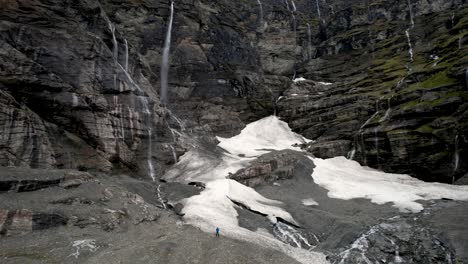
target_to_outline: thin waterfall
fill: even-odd
[[[170,49],[171,41],[172,29],[174,10],[174,2],[171,1],[170,13],[170,17],[165,40],[163,51],[161,69],[161,90],[160,94],[162,104],[167,104],[168,88],[168,84],[169,62]]]
[[[297,12],[296,6],[293,0],[291,0],[291,3],[292,9],[290,10],[293,22],[293,25],[294,37],[296,40],[296,29],[297,25],[295,24],[297,24],[296,19],[296,10]]]
[[[451,17],[451,26],[454,27],[455,25],[454,21],[455,19],[455,13],[453,10]]]
[[[348,157],[346,157],[350,160],[354,160],[355,155],[356,153],[356,149],[354,146],[353,149],[348,153]]]
[[[317,12],[320,19],[321,17],[321,13],[320,9],[319,0],[316,0],[316,4]]]
[[[128,68],[129,62],[128,64],[129,58],[129,54],[128,43],[126,39],[124,40],[125,48],[125,62],[124,67],[126,72],[128,72]]]
[[[410,28],[407,28],[405,32],[407,39],[409,51],[408,51],[410,58],[410,62],[413,62],[414,60],[414,56],[413,49],[411,41],[410,32],[410,30],[414,28],[415,25],[413,15],[412,9],[411,0],[407,0],[408,7],[409,11],[410,21]]]
[[[410,57],[410,62],[413,62],[414,58],[413,48],[412,47],[410,35],[409,29],[408,28],[405,32],[407,38],[409,50],[408,52]]]
[[[414,21],[412,9],[411,0],[407,0],[409,12],[410,18],[411,28],[413,28],[415,24]]]
[[[308,43],[308,58],[309,60],[312,59],[312,41],[311,32],[311,28],[309,23],[307,23],[307,27]]]
[[[115,61],[118,62],[118,44],[115,33],[115,29],[116,29],[114,25],[108,19],[108,26],[110,31],[112,35],[113,49],[113,56]]]
[[[403,258],[400,255],[399,251],[399,247],[391,238],[390,241],[391,242],[394,247],[395,245],[395,256],[394,263],[403,263],[405,262]]]
[[[384,115],[379,121],[379,122],[383,122],[387,120],[389,117],[392,109],[391,108],[391,99],[393,98],[393,94],[392,96],[388,98],[387,103],[387,109]]]
[[[293,0],[291,0],[292,8],[292,12],[296,12],[297,10],[295,3]]]
[[[289,0],[284,0],[286,6],[288,11],[291,11],[289,4]]]
[[[148,165],[149,173],[150,176],[153,181],[156,181],[154,169],[152,162],[152,129],[150,128],[148,128],[148,146],[147,161]]]
[[[380,167],[380,163],[379,158],[380,160],[379,153],[379,142],[378,133],[378,129],[376,126],[374,129],[374,139],[376,151],[376,158],[378,167]]]
[[[454,150],[454,172],[455,174],[459,167],[459,159],[460,161],[459,152],[459,137],[458,133],[455,137],[454,142],[455,147]]]
[[[263,18],[264,20],[263,7],[261,1],[262,0],[257,0],[257,1],[259,8],[259,23],[262,29],[263,29],[264,25]]]
[[[147,157],[148,171],[149,175],[153,181],[156,181],[154,169],[152,162],[152,130],[151,126],[152,122],[152,112],[150,111],[149,104],[146,97],[141,97],[140,102],[142,106],[143,110],[143,112],[146,116],[148,131],[147,130],[148,138],[148,148]]]
[[[171,149],[174,163],[175,165],[178,161],[177,155],[175,149],[173,145],[169,145]]]

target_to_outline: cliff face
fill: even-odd
[[[134,1],[104,0],[98,1],[2,0],[0,14],[0,165],[42,168],[73,168],[111,172],[130,170],[148,176],[148,156],[157,176],[189,147],[178,139],[179,132],[211,142],[214,135],[229,136],[236,134],[246,123],[275,112],[306,137],[317,140],[306,148],[320,158],[349,154],[362,163],[389,171],[409,173],[425,180],[452,181],[467,172],[467,105],[468,92],[466,68],[468,64],[466,37],[468,25],[466,1],[343,1],[252,1],[176,1],[170,54],[169,99],[166,110],[159,101],[161,54],[170,14],[170,1]],[[292,82],[293,77],[305,77],[306,81]]]

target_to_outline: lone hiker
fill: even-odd
[[[220,229],[219,227],[216,227],[216,237],[219,237],[219,233]]]

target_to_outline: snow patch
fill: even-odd
[[[239,226],[237,213],[234,202],[242,204],[248,208],[265,215],[273,223],[279,218],[297,225],[297,223],[289,213],[281,208],[282,202],[268,199],[259,194],[253,189],[233,180],[225,178],[246,166],[256,157],[274,150],[291,149],[300,150],[300,148],[293,145],[306,142],[304,138],[292,132],[286,123],[274,116],[270,116],[246,126],[239,135],[228,139],[219,137],[219,146],[224,151],[209,152],[198,149],[194,149],[181,156],[178,164],[163,177],[167,180],[188,182],[193,181],[206,183],[206,187],[199,195],[193,196],[184,200],[184,221],[206,232],[213,233],[215,227],[220,227],[222,235],[250,242],[284,252],[302,263],[327,263],[323,254],[292,247],[263,232],[253,232]]]
[[[302,204],[305,206],[318,206],[318,204],[314,199],[310,198],[306,199],[304,199],[302,200]]]
[[[312,176],[317,184],[329,190],[328,197],[347,200],[357,198],[364,198],[369,199],[374,203],[379,204],[392,203],[403,212],[420,212],[423,208],[422,204],[415,202],[419,200],[430,200],[446,198],[456,200],[468,200],[468,186],[459,186],[437,183],[427,183],[411,177],[407,175],[386,173],[362,166],[357,162],[349,160],[344,157],[334,157],[336,158],[326,159],[311,158],[316,166]]]
[[[292,149],[300,151],[300,147],[294,145],[309,142],[305,138],[291,131],[287,123],[282,121],[277,116],[270,116],[250,124],[243,129],[240,134],[229,139],[218,137],[216,138],[221,142],[218,146],[233,154],[238,155],[242,154],[251,157],[256,157],[274,150]]]
[[[300,77],[298,78],[293,79],[294,84],[295,83],[307,81],[308,80],[302,77]]]

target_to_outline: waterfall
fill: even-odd
[[[263,29],[264,25],[263,18],[264,20],[263,7],[261,1],[262,0],[257,0],[257,1],[259,8],[259,20],[261,28]]]
[[[288,11],[292,11],[290,9],[289,2],[288,1],[290,0],[284,0],[285,3]]]
[[[313,59],[312,54],[312,41],[311,32],[311,28],[309,23],[307,23],[307,27],[308,43],[308,60]]]
[[[151,160],[152,158],[152,129],[150,128],[148,128],[148,150],[147,161],[148,165],[149,173],[150,176],[153,181],[156,181],[154,170],[154,168]]]
[[[392,97],[389,97],[387,103],[387,109],[384,115],[379,121],[379,122],[383,122],[389,118],[392,108],[391,110],[391,99],[393,98],[393,94]]]
[[[395,258],[393,262],[394,263],[403,263],[405,262],[401,256],[400,255],[399,250],[399,246],[391,239],[389,239],[391,243],[395,248]]]
[[[454,27],[455,25],[454,21],[455,17],[455,13],[453,10],[451,17],[451,26]]]
[[[295,16],[296,10],[297,12],[296,6],[293,0],[291,0],[292,10],[290,10],[293,22],[293,28],[294,34],[294,38],[297,39],[296,36],[296,29],[297,25],[296,20],[296,14]]]
[[[288,225],[281,222],[276,222],[274,225],[273,232],[276,237],[283,242],[289,244],[298,248],[303,248],[303,246],[307,249],[315,248],[302,234],[292,227]],[[314,238],[318,245],[319,241],[318,238],[314,235]]]
[[[296,6],[293,0],[291,0],[292,8],[292,12],[296,12],[297,10]]]
[[[142,107],[143,112],[146,116],[147,124],[148,144],[147,161],[148,167],[148,171],[149,175],[153,181],[156,181],[154,169],[152,162],[152,130],[151,126],[152,122],[152,113],[150,110],[148,101],[146,97],[137,97],[140,98],[140,102]]]
[[[374,139],[376,151],[376,158],[378,166],[379,167],[380,167],[380,163],[379,159],[380,161],[379,154],[379,147],[378,130],[376,126],[374,129]]]
[[[409,12],[411,25],[411,28],[413,28],[415,24],[414,21],[412,9],[411,0],[407,0]]]
[[[352,251],[358,251],[365,262],[366,263],[373,263],[367,258],[366,254],[368,249],[369,249],[369,243],[367,239],[370,235],[374,234],[377,231],[373,228],[371,228],[368,232],[362,235],[357,239],[354,241],[350,248],[340,253],[339,255],[341,258],[339,264],[343,264],[348,263],[347,260],[349,257]]]
[[[128,43],[126,39],[124,40],[125,46],[125,61],[124,68],[127,73],[128,71],[128,64],[129,56]]]
[[[320,19],[321,17],[321,13],[320,9],[319,0],[316,0],[316,4],[317,12]]]
[[[405,32],[407,38],[409,50],[408,52],[410,57],[410,62],[413,62],[413,56],[414,56],[411,42],[410,33],[408,28]]]
[[[113,56],[115,61],[117,62],[118,60],[118,44],[115,33],[115,27],[108,19],[108,26],[110,31],[112,35],[113,49]]]
[[[72,105],[73,107],[77,107],[79,104],[79,100],[76,94],[77,93],[72,93]]]
[[[455,147],[454,150],[454,171],[452,172],[456,173],[457,169],[458,171],[459,163],[459,158],[460,160],[459,153],[459,136],[458,133],[455,137],[454,142]]]
[[[170,145],[171,150],[172,152],[174,164],[176,164],[178,161],[177,155],[175,149],[173,145]]]
[[[160,94],[162,104],[167,104],[168,83],[169,61],[169,57],[171,41],[172,28],[174,11],[174,3],[175,2],[171,1],[170,13],[170,17],[166,35],[166,37],[163,50],[161,68],[161,90]]]
[[[346,157],[350,160],[354,160],[355,155],[356,153],[356,149],[354,146],[353,149],[348,153],[348,157]]]

